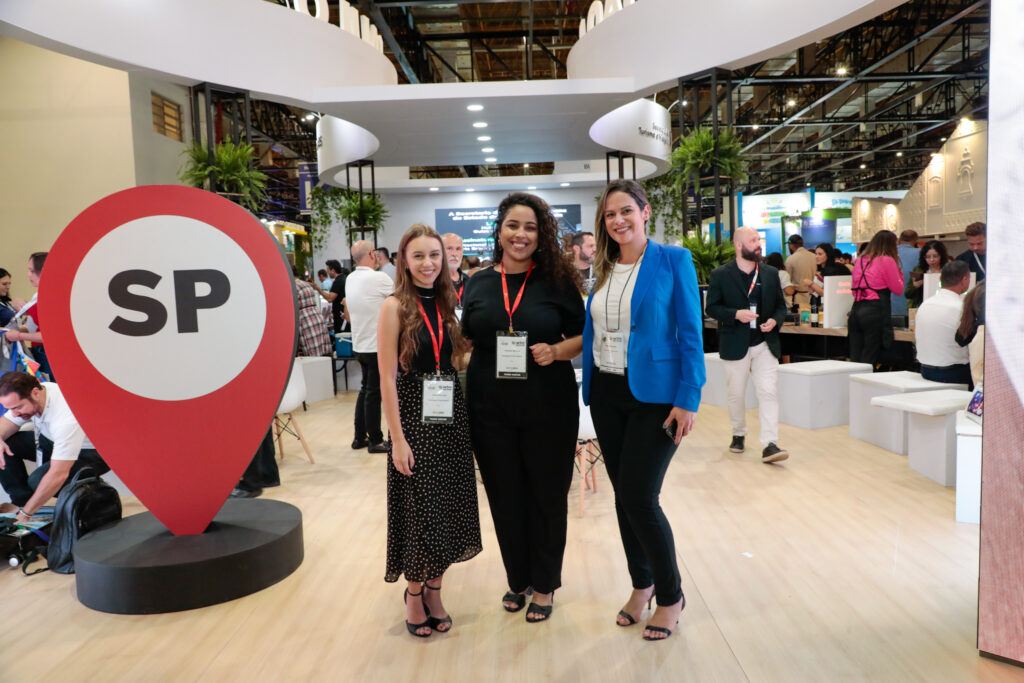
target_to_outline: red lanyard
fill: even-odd
[[[748,298],[753,291],[756,285],[758,277],[759,272],[759,268],[757,264],[755,264],[755,269],[754,276],[751,283],[747,294]]]
[[[531,262],[528,268],[526,276],[513,305],[510,308],[509,296],[505,270],[504,266],[502,265],[501,275],[505,309],[509,318],[509,332],[513,332],[512,316],[519,307],[527,281],[533,268],[533,263]]]
[[[425,322],[429,333],[430,333],[436,364],[436,372],[439,376],[440,372],[441,348],[443,344],[444,334],[443,322],[439,306],[435,300],[439,330],[436,336],[423,306],[420,300],[417,297],[417,304]]]
[[[461,302],[464,289],[465,285],[464,279],[461,285],[457,291],[457,297],[459,305],[461,305]]]

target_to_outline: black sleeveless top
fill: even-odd
[[[409,373],[419,374],[434,373],[436,367],[433,343],[430,332],[424,322],[420,327],[418,335],[418,345],[417,352],[410,365]],[[421,303],[436,337],[438,333],[438,313],[433,290],[416,287]],[[446,330],[442,344],[440,365],[442,372],[454,373],[454,368],[451,357],[453,348],[451,340]],[[423,322],[422,314],[417,311],[420,321]],[[400,352],[401,350],[401,336],[400,338]]]

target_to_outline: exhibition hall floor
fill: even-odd
[[[726,409],[706,405],[669,469],[661,500],[674,529],[687,606],[675,635],[665,642],[643,642],[640,627],[616,628],[614,617],[630,590],[615,520],[612,492],[602,467],[596,492],[586,492],[585,517],[578,517],[578,476],[569,495],[569,527],[563,579],[550,622],[534,625],[502,610],[499,600],[506,587],[489,514],[480,487],[484,553],[446,574],[444,597],[455,624],[452,632],[416,640],[405,631],[401,584],[384,583],[385,456],[351,451],[354,391],[310,407],[299,419],[317,461],[311,466],[294,438],[286,442],[281,485],[266,495],[298,505],[304,514],[305,562],[292,576],[260,593],[219,606],[166,615],[122,616],[94,612],[75,601],[74,578],[50,573],[27,577],[16,571],[0,571],[0,612],[6,625],[6,645],[0,649],[0,679],[8,683],[45,680],[158,681],[752,681],[999,681],[1024,680],[1024,669],[979,657],[975,648],[979,527],[954,522],[954,494],[909,469],[905,458],[848,437],[846,426],[811,432],[782,425],[780,439],[792,458],[778,466],[765,466],[751,447],[743,456],[728,453],[729,429]],[[126,515],[142,509],[132,498],[124,502]],[[750,411],[751,431],[756,434],[756,411]]]

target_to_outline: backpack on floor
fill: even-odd
[[[80,537],[102,526],[122,518],[122,508],[119,495],[115,489],[97,476],[91,468],[85,467],[77,472],[69,484],[60,492],[54,510],[54,516],[46,555],[49,568],[57,573],[74,574],[74,547]]]

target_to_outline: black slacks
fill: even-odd
[[[265,487],[280,486],[280,477],[275,452],[273,429],[271,425],[259,447],[243,474],[236,488],[247,491],[260,491]]]
[[[967,384],[969,389],[973,392],[974,388],[973,378],[969,364],[959,364],[947,366],[932,366],[921,364],[921,374],[924,379],[938,382],[956,384]]]
[[[854,302],[848,322],[848,337],[850,358],[852,362],[868,363],[874,365],[880,362],[883,349],[883,337],[886,332],[886,319],[891,315],[887,302],[866,300]]]
[[[380,377],[378,362],[376,353],[357,353],[356,357],[362,370],[362,381],[356,404],[354,416],[354,423],[355,439],[361,439],[367,437],[371,444],[381,444],[384,440],[381,425],[381,402]]]
[[[572,480],[578,424],[578,401],[571,372],[567,371],[566,382],[553,382],[545,388],[545,399],[502,401],[500,389],[494,387],[493,397],[485,390],[471,391],[474,383],[470,377],[470,416],[472,443],[485,488],[510,589],[519,593],[530,587],[541,593],[550,593],[561,586],[561,572],[566,539],[569,488]],[[526,388],[511,386],[512,390]]]
[[[43,464],[35,469],[31,474],[27,473],[25,461],[36,461],[36,448],[35,437],[32,432],[19,431],[7,439],[7,443],[14,456],[5,457],[5,468],[0,471],[0,483],[15,505],[22,506],[30,500],[43,477],[49,470],[51,463],[50,459],[54,443],[40,434],[38,438],[39,447],[43,454]],[[78,471],[85,467],[91,467],[97,476],[104,474],[110,470],[109,466],[105,463],[95,449],[81,449],[78,458],[69,472],[64,484],[65,487]]]
[[[681,581],[677,563],[672,530],[659,502],[660,492],[668,466],[677,447],[664,431],[663,425],[672,407],[668,404],[655,404],[638,401],[629,388],[627,376],[601,373],[595,370],[591,384],[590,403],[593,421],[608,473],[615,492],[615,507],[628,568],[634,588],[641,589],[654,585],[657,605],[673,605],[682,598]]]

